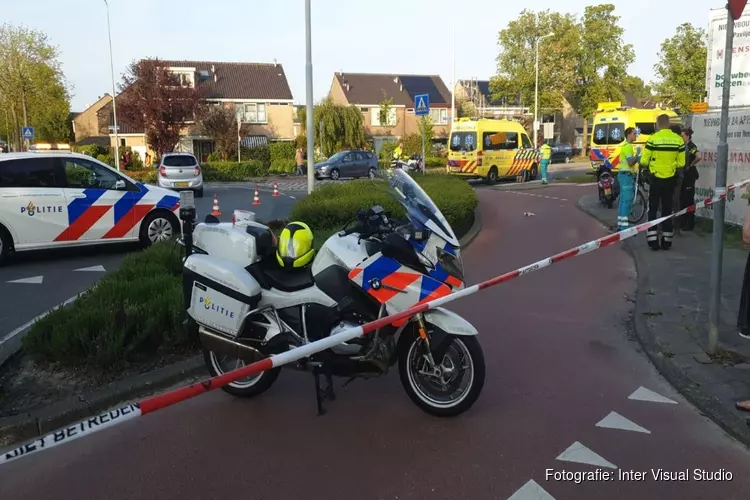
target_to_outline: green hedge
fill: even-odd
[[[295,159],[275,159],[271,161],[270,173],[274,174],[278,174],[283,173],[290,174],[296,172],[296,163]]]
[[[250,160],[260,162],[266,169],[270,168],[271,160],[271,150],[269,145],[259,146],[261,147],[249,148],[241,148],[241,159],[244,161]]]
[[[228,161],[224,162],[208,162],[201,165],[203,176],[205,182],[225,182],[242,181],[268,175],[269,171],[268,167],[258,161],[244,161],[240,163]]]
[[[323,229],[339,229],[353,222],[358,210],[368,208],[374,205],[380,205],[395,217],[404,217],[403,208],[389,196],[387,192],[373,188],[373,183],[367,179],[344,183],[334,183],[325,185],[308,196],[298,201],[292,211],[290,220],[304,221],[317,231]],[[464,224],[472,215],[478,203],[474,189],[462,179],[446,175],[424,176],[418,174],[413,177],[430,196],[452,226]]]
[[[270,159],[271,163],[278,160],[295,160],[296,152],[295,142],[291,141],[285,141],[281,142],[274,142],[270,144]]]
[[[23,349],[39,360],[58,363],[69,368],[92,368],[114,372],[128,364],[146,359],[152,359],[161,353],[196,347],[198,341],[185,330],[182,324],[184,318],[181,282],[181,249],[171,241],[156,244],[145,250],[128,255],[117,270],[106,275],[95,288],[88,290],[71,305],[54,311],[34,324],[22,343]]]

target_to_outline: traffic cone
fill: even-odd
[[[255,191],[254,194],[254,199],[252,205],[260,205],[261,203],[259,197],[259,193],[256,185]]]
[[[222,215],[221,211],[220,210],[217,195],[215,192],[214,196],[213,207],[211,215],[217,217]]]
[[[277,183],[274,183],[273,195],[271,196],[275,197],[279,197],[279,194],[278,187]]]

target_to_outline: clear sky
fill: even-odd
[[[115,72],[117,80],[130,61],[144,57],[224,61],[271,62],[275,59],[284,66],[295,100],[302,104],[305,100],[305,45],[304,0],[109,0]],[[335,71],[428,74],[439,74],[450,88],[451,80],[452,0],[312,0],[312,41],[315,101],[327,94]],[[0,0],[0,20],[44,31],[60,50],[64,71],[73,93],[72,111],[81,111],[103,94],[111,91],[105,0]],[[486,79],[494,73],[497,50],[497,33],[525,7],[534,10],[549,9],[581,14],[585,6],[597,3],[590,0],[536,0],[512,2],[508,0],[456,0],[456,77]],[[615,4],[625,30],[625,41],[634,45],[637,59],[629,71],[647,81],[651,81],[660,43],[681,23],[690,22],[705,29],[708,25],[709,9],[725,6],[724,0],[608,0]]]

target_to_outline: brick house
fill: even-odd
[[[207,104],[221,106],[235,110],[241,117],[241,134],[243,146],[250,147],[266,144],[271,141],[292,141],[295,137],[293,96],[281,64],[196,61],[175,61],[159,60],[170,72],[178,76],[182,85],[205,87]],[[200,135],[197,125],[189,124],[182,131],[180,142],[174,150],[196,154],[200,161],[205,161],[208,155],[214,151],[213,138]],[[145,135],[142,130],[136,130],[132,125],[120,122],[118,127],[121,146],[130,146],[143,157],[147,149]],[[114,135],[110,134],[111,140],[114,145]]]
[[[414,96],[421,94],[430,94],[430,117],[434,126],[435,142],[447,142],[450,126],[451,93],[438,75],[409,75],[385,74],[348,73],[339,72],[334,75],[329,95],[336,104],[357,105],[364,115],[364,122],[367,133],[372,137],[377,152],[384,142],[397,140],[406,135],[419,133],[418,117],[414,112],[415,105]],[[389,120],[386,124],[380,123],[379,111],[381,101],[393,98],[393,107],[390,114]]]
[[[72,126],[76,145],[97,144],[104,146],[109,145],[109,126],[111,118],[110,116],[112,108],[110,104],[112,100],[111,94],[104,94],[95,102],[80,113],[76,113],[72,120]]]

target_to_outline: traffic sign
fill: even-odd
[[[23,127],[22,130],[22,135],[23,139],[28,140],[32,140],[34,137],[34,128],[32,127]]]
[[[695,102],[691,104],[690,109],[691,113],[698,114],[702,114],[707,112],[708,110],[708,103],[706,102]]]
[[[415,96],[415,116],[424,116],[429,115],[430,107],[430,103],[429,94],[421,94]]]
[[[741,17],[748,0],[728,0],[729,8],[731,14],[733,19],[737,20]]]

